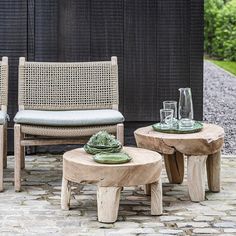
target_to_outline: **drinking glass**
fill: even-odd
[[[163,108],[166,109],[172,109],[173,111],[173,125],[172,123],[173,128],[178,128],[178,124],[177,113],[177,101],[163,101]]]
[[[163,108],[166,109],[173,109],[173,118],[177,119],[177,101],[163,101]]]
[[[160,120],[161,128],[165,129],[169,129],[172,128],[173,122],[173,109],[160,109]]]

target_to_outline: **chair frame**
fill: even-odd
[[[0,63],[0,70],[1,76],[0,80],[1,84],[1,96],[0,103],[1,111],[7,112],[8,96],[8,57],[2,57],[2,61]],[[7,121],[4,125],[0,125],[0,191],[3,191],[3,169],[7,167]]]
[[[84,144],[90,137],[92,135],[101,130],[105,130],[110,133],[115,134],[122,144],[124,143],[124,127],[123,123],[120,123],[112,125],[92,126],[86,127],[55,127],[49,126],[29,125],[17,124],[17,122],[14,126],[14,144],[15,166],[15,191],[21,191],[21,169],[25,169],[25,147],[28,146],[59,145],[64,144]],[[110,104],[97,104],[91,109],[105,109],[107,108],[111,109],[118,110],[118,72],[117,57],[112,56],[111,61],[105,62],[94,62],[96,66],[99,66],[99,63],[105,63],[109,65],[111,69],[111,76],[113,76],[113,82],[111,83],[114,87],[112,91],[114,92],[114,98]],[[26,92],[23,87],[25,72],[24,72],[27,63],[32,63],[33,66],[37,66],[37,63],[40,65],[39,66],[50,64],[46,62],[29,62],[25,62],[25,58],[21,57],[19,61],[19,99],[18,97],[19,110],[25,110],[29,109],[40,110],[38,106],[42,106],[40,104],[35,107],[30,104],[25,103],[24,98]],[[60,68],[60,66],[71,65],[75,67],[78,65],[80,68],[82,63],[52,63],[51,64],[55,64],[56,67]],[[56,105],[52,110],[68,110],[61,108],[57,109]],[[82,109],[90,109],[91,105],[86,108],[86,105],[83,105]],[[71,111],[72,110],[81,110],[80,107],[76,108],[72,107]],[[50,110],[50,103],[48,106],[45,110]],[[91,62],[91,66],[93,66],[93,62]],[[84,65],[87,66],[86,62]]]

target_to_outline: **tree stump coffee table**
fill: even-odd
[[[95,162],[92,156],[86,153],[83,148],[76,149],[65,153],[63,157],[63,173],[61,199],[61,208],[67,210],[69,209],[70,195],[70,182],[86,184],[97,184],[97,199],[98,219],[100,222],[111,223],[116,221],[118,213],[121,188],[123,187],[151,184],[151,215],[162,215],[162,186],[161,181],[162,159],[161,155],[155,152],[139,148],[129,147],[124,147],[123,151],[127,153],[133,159],[129,162],[124,164],[115,165],[101,164]]]
[[[189,134],[168,134],[155,131],[151,126],[140,128],[135,131],[135,137],[138,147],[149,149],[163,154],[168,178],[170,182],[179,184],[182,183],[184,175],[184,155],[187,155],[187,177],[189,194],[192,201],[197,202],[205,200],[205,163],[207,167],[207,171],[209,190],[213,192],[220,192],[220,168],[221,154],[220,152],[224,142],[224,130],[219,126],[211,124],[205,124],[201,132]]]

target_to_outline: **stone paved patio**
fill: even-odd
[[[140,187],[134,188],[125,188],[122,194],[119,213],[118,222],[111,224],[102,224],[97,222],[96,213],[96,191],[95,187],[87,185],[83,187],[75,186],[73,188],[72,210],[68,211],[60,211],[60,204],[61,164],[61,156],[28,156],[26,160],[26,170],[23,176],[25,180],[23,187],[24,191],[16,194],[13,189],[13,157],[9,157],[9,162],[8,169],[5,170],[5,192],[0,194],[0,235],[39,235],[88,235],[101,236],[99,235],[112,236],[121,235],[125,236],[134,235],[147,235],[151,236],[166,235],[236,235],[236,159],[232,157],[224,157],[222,161],[222,189],[221,193],[206,193],[207,200],[200,203],[193,203],[189,201],[186,185],[186,181],[181,185],[176,185],[168,184],[165,171],[163,171],[164,213],[162,217],[156,217],[150,216],[150,201],[149,197],[145,196]]]

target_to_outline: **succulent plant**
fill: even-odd
[[[115,136],[110,134],[105,131],[100,131],[92,136],[84,147],[85,151],[90,154],[107,153],[115,153],[119,152],[122,148],[122,144],[115,138]]]

